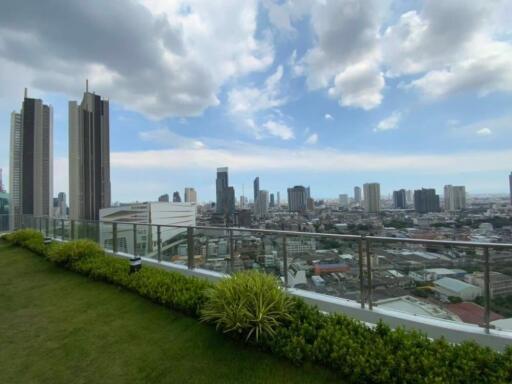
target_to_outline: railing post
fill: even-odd
[[[65,226],[64,219],[61,219],[61,238],[64,242],[65,238],[64,234],[65,230],[64,228]]]
[[[372,290],[373,292],[372,281],[372,275],[371,258],[370,241],[366,238],[365,240],[366,250],[367,272],[367,279],[368,287],[367,291],[368,303],[368,308],[373,311]]]
[[[229,229],[229,240],[230,258],[230,270],[232,274],[234,270],[234,247],[233,234],[233,230],[231,229]]]
[[[288,269],[287,250],[287,237],[285,234],[283,237],[283,263],[284,281],[285,289],[288,289]]]
[[[42,230],[42,221],[41,217],[38,218],[39,224],[39,231],[40,233],[44,232]]]
[[[52,236],[55,240],[57,238],[56,233],[57,226],[56,225],[56,221],[53,217],[51,220],[52,220]]]
[[[157,256],[158,262],[161,262],[162,260],[161,247],[161,226],[159,225],[157,225]]]
[[[484,304],[485,308],[484,317],[484,324],[486,333],[490,333],[490,273],[490,264],[489,247],[485,247],[484,250]]]
[[[49,217],[45,217],[45,236],[48,237],[49,233]]]
[[[116,254],[117,252],[117,224],[118,223],[114,222],[112,224],[112,233],[113,243],[112,247],[113,249],[113,253]]]
[[[136,239],[137,231],[137,224],[134,223],[133,226],[133,255],[136,256],[137,256],[137,237]]]
[[[72,220],[70,222],[70,239],[73,240],[75,239],[75,222],[76,221]]]
[[[359,267],[359,271],[360,293],[360,300],[361,308],[365,309],[364,281],[364,265],[363,260],[364,256],[363,251],[363,241],[365,237],[363,236],[358,240]]]
[[[194,266],[194,252],[193,245],[194,247],[193,234],[194,228],[192,227],[187,227],[187,244],[188,268],[193,270]]]

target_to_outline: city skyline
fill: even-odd
[[[377,180],[384,196],[398,189],[435,188],[440,191],[446,184],[465,185],[469,194],[492,193],[507,194],[512,152],[509,142],[512,120],[509,110],[512,86],[507,69],[512,65],[511,27],[504,16],[512,13],[507,2],[410,2],[362,2],[355,12],[350,2],[330,1],[304,4],[300,10],[294,2],[233,3],[220,14],[201,2],[153,3],[143,1],[124,4],[114,1],[106,5],[104,34],[96,36],[98,21],[80,10],[75,2],[46,6],[34,1],[34,17],[28,24],[22,6],[14,2],[5,5],[0,20],[6,31],[0,38],[0,80],[4,86],[0,91],[0,135],[9,136],[9,114],[16,109],[24,87],[29,87],[32,95],[54,106],[55,165],[54,190],[68,193],[68,100],[80,99],[85,78],[89,78],[93,89],[110,98],[111,167],[112,201],[149,201],[165,191],[180,190],[193,185],[202,201],[215,201],[214,168],[229,166],[232,186],[239,192],[259,175],[265,190],[284,193],[292,185],[312,185],[314,198],[335,198],[340,194],[350,194],[354,186]],[[0,166],[8,180],[8,140],[0,140]],[[135,30],[119,28],[114,16],[122,11]],[[77,41],[101,40],[102,44],[82,46],[83,56],[75,56]],[[329,42],[328,29],[343,50],[341,57]],[[116,49],[127,36],[135,36],[129,49]],[[71,20],[76,27],[68,33],[61,33],[65,20]],[[156,32],[151,28],[161,17],[167,24]],[[166,47],[158,43],[165,35],[172,38]],[[412,46],[405,44],[413,35],[417,37]],[[235,22],[225,27],[225,15]],[[173,82],[175,73],[185,76]],[[31,55],[18,55],[20,48]],[[26,40],[15,40],[23,32]],[[141,73],[153,74],[141,79]],[[195,27],[190,20],[199,20]],[[62,67],[49,64],[64,63]]]

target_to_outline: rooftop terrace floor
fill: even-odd
[[[312,366],[298,367],[265,353],[238,344],[222,336],[211,327],[200,323],[195,319],[178,314],[127,291],[105,283],[95,282],[77,274],[57,267],[42,258],[22,249],[10,246],[0,241],[0,383],[235,383],[331,383],[337,381],[332,372]]]

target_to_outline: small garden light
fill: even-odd
[[[132,257],[130,260],[130,273],[132,273],[136,272],[141,269],[142,264],[141,263],[141,258],[139,257]]]

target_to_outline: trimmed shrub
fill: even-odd
[[[104,252],[99,245],[92,241],[88,240],[78,240],[59,244],[48,251],[47,258],[51,261],[66,266],[70,265],[84,258],[91,257],[104,256]]]
[[[216,327],[224,332],[242,336],[247,340],[253,339],[257,343],[261,337],[272,338],[283,321],[291,319],[290,311],[292,300],[281,290],[275,277],[255,271],[237,273],[230,278],[224,279],[207,291],[207,300],[202,311],[201,321],[214,323]]]

